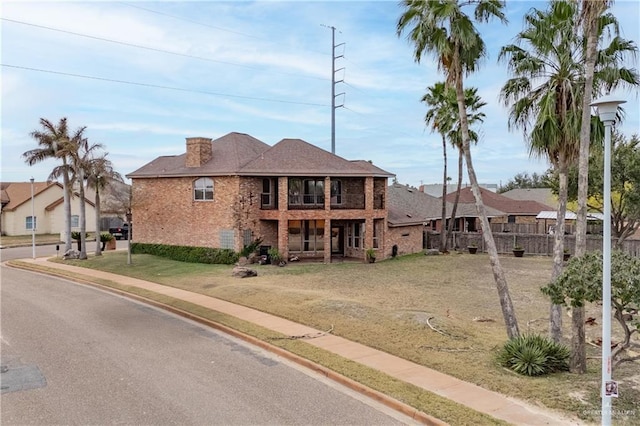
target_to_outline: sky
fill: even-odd
[[[230,132],[246,133],[272,146],[284,138],[298,138],[331,152],[331,101],[332,31],[335,27],[336,104],[335,121],[336,154],[349,160],[365,159],[396,175],[398,182],[414,186],[442,182],[443,157],[440,135],[431,132],[423,122],[427,107],[420,101],[427,87],[443,79],[432,56],[425,56],[420,64],[414,63],[413,46],[396,34],[396,24],[402,10],[397,1],[256,1],[124,2],[80,1],[57,2],[1,1],[0,6],[1,61],[1,181],[45,181],[56,163],[51,160],[29,167],[20,155],[38,145],[29,133],[39,129],[40,117],[55,122],[66,116],[71,130],[84,126],[90,142],[103,144],[117,171],[125,176],[159,156],[184,154],[186,137],[218,138]],[[521,130],[508,130],[508,109],[499,99],[500,88],[509,77],[505,64],[497,62],[499,51],[522,29],[523,15],[533,7],[546,8],[546,2],[507,1],[508,26],[497,22],[478,26],[487,45],[488,57],[482,61],[480,70],[465,81],[486,101],[484,123],[474,128],[481,138],[471,151],[480,183],[505,184],[518,173],[542,173],[549,167],[544,160],[530,158]],[[640,1],[617,0],[612,10],[620,22],[624,38],[640,41]],[[638,91],[614,94],[625,100],[626,120],[617,128],[628,136],[640,132]],[[457,153],[449,148],[449,177],[457,177]]]

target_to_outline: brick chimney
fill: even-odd
[[[205,164],[212,158],[212,139],[200,137],[193,137],[191,138],[186,138],[186,145],[187,149],[186,156],[186,167],[199,167]]]

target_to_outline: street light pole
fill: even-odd
[[[604,160],[604,179],[603,198],[604,206],[603,229],[603,254],[602,329],[602,372],[601,395],[602,399],[601,416],[601,425],[611,426],[612,408],[611,396],[607,390],[607,382],[611,382],[612,378],[611,343],[611,138],[612,128],[615,123],[618,105],[625,102],[606,96],[592,103],[591,106],[596,107],[599,116],[605,127]]]
[[[36,258],[35,233],[36,220],[35,217],[34,191],[34,178],[32,177],[30,178],[31,188],[31,207],[32,213],[31,217],[32,245],[32,258],[34,259]]]

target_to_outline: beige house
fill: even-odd
[[[34,193],[33,202],[33,216],[32,218],[31,182],[0,182],[1,202],[0,225],[1,234],[10,236],[17,235],[30,235],[35,224],[35,234],[61,234],[61,240],[64,236],[64,214],[63,191],[62,185],[56,182],[33,182]],[[72,231],[79,231],[79,222],[80,200],[78,194],[74,194],[71,201],[71,221]],[[85,198],[86,222],[86,232],[95,232],[95,205]]]

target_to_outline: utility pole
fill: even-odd
[[[344,70],[344,67],[337,69],[335,67],[336,60],[340,58],[344,58],[344,55],[336,56],[336,48],[345,45],[345,43],[335,44],[335,34],[336,28],[333,26],[322,25],[332,30],[332,62],[331,85],[331,152],[335,155],[335,111],[337,108],[344,107],[344,104],[336,106],[336,96],[342,96],[346,93],[343,92],[336,95],[335,90],[337,84],[343,82],[343,79],[336,81],[335,76],[337,72]]]

